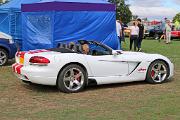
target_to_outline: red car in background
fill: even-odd
[[[174,38],[180,39],[180,30],[175,30],[171,32],[171,37]]]

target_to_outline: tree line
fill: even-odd
[[[129,5],[127,4],[126,3],[127,0],[107,0],[110,2],[116,4],[116,19],[119,19],[117,20],[121,19],[123,23],[127,23],[131,21],[132,17],[132,13],[129,8]]]

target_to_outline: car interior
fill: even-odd
[[[84,44],[88,44],[89,46],[89,51],[88,55],[98,56],[103,55],[112,55],[112,51],[109,47],[108,49],[107,47],[93,41],[91,41],[79,40],[77,45],[75,42],[71,42],[67,44],[65,43],[59,43],[57,48],[63,48],[68,49],[72,51],[77,53],[81,53],[81,54],[83,53],[82,46]]]

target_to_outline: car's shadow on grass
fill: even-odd
[[[82,92],[96,91],[99,90],[107,89],[111,89],[115,88],[113,89],[121,88],[132,87],[133,85],[135,89],[139,87],[137,86],[145,86],[143,87],[157,85],[159,84],[148,84],[147,82],[143,81],[139,81],[137,82],[121,83],[114,84],[100,85],[95,85],[87,86]],[[33,91],[37,92],[50,93],[59,93],[60,91],[58,90],[56,86],[51,86],[41,85],[30,83],[22,83],[25,88],[30,90]],[[173,81],[173,79],[169,81],[162,84],[170,83],[169,82]]]
[[[122,83],[110,84],[98,85],[88,86],[86,87],[86,91],[91,90],[105,89],[110,88],[120,88],[121,86],[121,88],[133,86],[143,85],[147,85],[147,82],[143,81],[137,81],[139,82],[134,82]]]
[[[22,83],[22,86],[27,89],[31,90],[35,92],[41,92],[48,93],[59,92],[59,91],[56,86],[52,86],[42,85],[30,83]]]
[[[90,91],[102,89],[115,88],[121,88],[132,87],[132,85],[135,89],[136,88],[139,86],[144,86],[142,87],[151,86],[159,85],[162,83],[158,84],[151,84],[145,81],[135,81],[133,82],[120,83],[112,84],[98,85],[91,86],[87,86],[85,90],[86,91]],[[174,78],[171,79],[161,84],[166,84],[174,81]]]
[[[4,67],[11,67],[13,63],[14,64],[15,63],[15,59],[10,59],[12,60],[8,60],[7,64],[4,65]]]

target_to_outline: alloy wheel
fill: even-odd
[[[159,83],[165,80],[167,75],[167,69],[165,65],[161,63],[156,63],[156,64],[152,66],[151,73],[151,77],[153,81],[154,79],[154,81]]]
[[[73,91],[77,91],[78,90],[83,86],[84,82],[84,76],[81,70],[77,68],[71,68],[65,72],[63,80],[65,86],[68,90]]]
[[[5,52],[4,51],[0,51],[0,66],[5,64],[7,60],[7,56]]]

